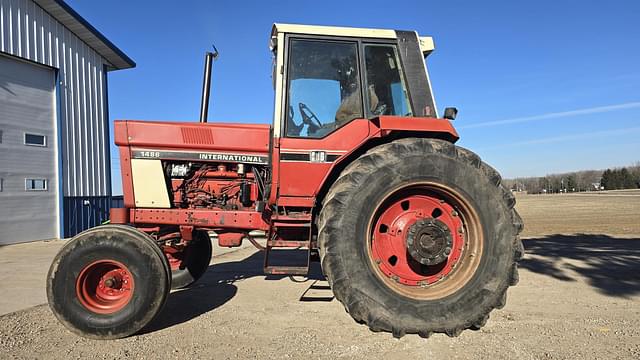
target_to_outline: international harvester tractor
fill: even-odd
[[[492,309],[504,307],[507,288],[518,282],[517,263],[524,253],[518,235],[524,225],[514,209],[515,198],[501,183],[500,175],[469,150],[454,145],[459,137],[451,123],[458,110],[448,107],[439,118],[424,59],[435,49],[431,38],[409,31],[275,24],[269,42],[273,58],[274,111],[272,124],[206,123],[212,53],[207,54],[200,122],[115,121],[115,142],[119,150],[125,207],[110,209],[110,223],[84,231],[68,242],[52,262],[47,281],[48,302],[55,316],[70,330],[88,338],[109,339],[124,337],[138,332],[160,312],[171,289],[188,287],[207,271],[213,251],[209,234],[214,232],[221,247],[239,247],[245,239],[264,247],[264,274],[305,276],[316,257],[336,298],[354,319],[375,331],[388,331],[398,338],[409,332],[425,337],[437,331],[454,337],[467,328],[478,329],[485,324]],[[273,262],[275,253],[281,256],[285,248],[304,250],[304,259],[298,264]],[[267,241],[259,244],[251,235],[262,230]]]

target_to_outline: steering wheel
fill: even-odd
[[[379,105],[378,105],[374,111],[372,111],[373,115],[379,116],[385,114],[387,110],[387,105],[383,103]]]
[[[322,124],[319,120],[317,116],[311,111],[307,105],[301,102],[299,104],[299,110],[302,117],[303,122],[311,127],[320,128],[322,127]]]

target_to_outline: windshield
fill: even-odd
[[[357,56],[357,42],[323,41],[293,39],[290,45],[289,56],[287,114],[286,130],[287,136],[300,137],[322,137],[343,124],[353,119],[363,117]]]

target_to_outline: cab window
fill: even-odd
[[[368,116],[392,115],[403,116],[412,116],[412,112],[409,104],[408,95],[404,81],[395,45],[377,44],[366,44],[364,47],[364,53],[366,69],[366,89],[365,94],[368,104]]]
[[[360,86],[360,80],[356,42],[326,41],[319,41],[299,39],[292,39],[290,43],[287,85],[288,93],[287,97],[286,132],[287,137],[302,137],[319,138],[324,136],[346,123],[356,118],[363,118],[363,110]]]

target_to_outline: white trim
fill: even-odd
[[[61,148],[59,141],[62,135],[60,132],[59,125],[64,120],[60,118],[62,115],[60,107],[61,99],[61,95],[59,90],[62,86],[62,81],[60,78],[60,70],[58,70],[53,72],[53,94],[52,98],[53,112],[53,125],[54,133],[52,144],[53,144],[52,148],[54,151],[54,167],[56,183],[55,190],[55,224],[57,237],[61,239],[64,237],[64,231],[62,221],[62,211],[63,211],[61,202],[63,191],[62,185],[63,183],[63,176],[60,172],[61,168],[60,164]]]
[[[285,42],[284,39],[284,34],[280,33],[277,36],[276,62],[275,77],[276,75],[275,84],[275,98],[273,124],[273,134],[274,138],[280,138],[282,127],[282,107],[285,102],[284,98],[283,79]]]
[[[366,38],[386,38],[393,39],[397,38],[395,30],[385,29],[359,28],[349,27],[320,26],[292,24],[285,24],[275,23],[273,26],[273,34],[278,33],[291,33],[315,35],[321,35]]]
[[[418,37],[420,49],[425,57],[426,56],[428,55],[435,49],[435,45],[432,37],[427,36],[421,37],[416,33]]]

